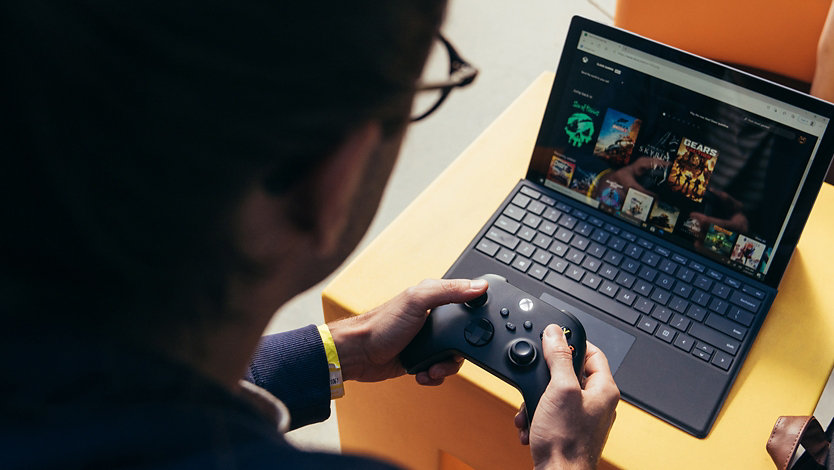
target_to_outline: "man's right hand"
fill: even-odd
[[[616,414],[615,409],[619,399],[619,391],[610,372],[607,360],[601,350],[588,341],[584,365],[585,375],[582,385],[577,379],[573,370],[571,353],[561,328],[551,324],[545,330],[542,342],[543,354],[551,373],[551,379],[539,402],[531,427],[527,427],[527,416],[524,405],[514,419],[523,445],[530,445],[536,469],[595,469]]]

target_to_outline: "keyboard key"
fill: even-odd
[[[552,222],[546,220],[539,226],[538,230],[542,233],[552,237],[557,229],[558,228],[556,224]]]
[[[738,323],[748,327],[751,326],[754,319],[754,315],[750,313],[746,310],[735,306],[731,306],[726,317]]]
[[[606,248],[598,243],[595,242],[590,244],[590,245],[586,251],[588,254],[597,258],[602,258],[606,251]]]
[[[500,261],[504,263],[509,265],[515,257],[515,253],[505,248],[501,248],[501,249],[496,258]]]
[[[694,271],[688,268],[683,268],[678,271],[676,277],[679,279],[687,283],[691,283],[695,273]]]
[[[726,318],[714,314],[710,314],[705,323],[707,325],[721,332],[741,341],[744,337],[746,335],[747,329]]]
[[[715,349],[711,346],[705,343],[701,342],[696,342],[695,347],[695,349],[700,350],[711,355],[715,352]]]
[[[692,287],[688,284],[680,281],[677,281],[673,289],[673,292],[683,298],[688,298],[692,291]]]
[[[589,222],[599,228],[603,227],[603,221],[596,217],[592,216],[588,218],[588,222]]]
[[[694,283],[695,286],[705,291],[711,288],[713,282],[707,277],[703,275],[698,275]]]
[[[725,301],[718,298],[713,298],[709,305],[710,310],[719,314],[724,315],[730,305]]]
[[[639,321],[637,325],[638,328],[650,334],[653,334],[658,325],[657,321],[646,316],[642,316]]]
[[[717,351],[711,362],[714,365],[725,371],[731,367],[733,360],[733,358],[727,354],[721,351]]]
[[[561,257],[565,255],[569,248],[566,244],[558,241],[554,241],[549,248],[549,251],[554,254]]]
[[[692,348],[694,344],[694,339],[684,334],[680,334],[675,340],[673,344],[680,349],[685,350],[683,351],[689,352]]]
[[[503,214],[512,219],[517,221],[521,221],[525,214],[524,210],[512,204],[510,204],[504,209]]]
[[[565,271],[570,264],[566,261],[562,259],[558,258],[554,258],[548,266],[551,269],[561,274]]]
[[[526,272],[532,264],[530,260],[519,256],[512,262],[512,266],[516,269],[522,272]]]
[[[653,282],[658,273],[656,270],[646,266],[644,266],[639,271],[638,275],[649,282]]]
[[[616,283],[628,289],[630,289],[634,283],[636,279],[634,275],[625,272],[621,272],[616,279]]]
[[[664,323],[668,322],[671,317],[672,311],[665,307],[657,306],[659,307],[655,308],[653,314],[652,312],[652,317],[655,318]]]
[[[538,234],[535,238],[533,242],[535,245],[543,249],[547,249],[552,241],[551,237],[544,234]]]
[[[636,259],[639,259],[643,253],[643,249],[637,245],[632,243],[627,246],[624,252],[626,255]]]
[[[611,265],[605,264],[599,272],[600,275],[606,279],[610,280],[614,280],[619,272],[619,270]]]
[[[570,230],[574,228],[577,222],[576,218],[568,214],[564,214],[559,218],[558,223],[563,226]]]
[[[679,264],[684,266],[688,263],[688,259],[678,253],[673,253],[671,257],[671,260]]]
[[[623,250],[627,245],[626,241],[621,238],[617,237],[612,237],[608,243],[608,247],[619,252]]]
[[[603,259],[607,262],[615,266],[619,265],[623,258],[623,255],[612,250],[607,252]]]
[[[716,283],[713,288],[711,292],[718,297],[722,299],[727,299],[731,291],[731,289],[728,285]]]
[[[692,355],[693,355],[705,361],[709,361],[711,357],[712,353],[707,353],[701,350],[696,348],[692,350]]]
[[[578,282],[580,282],[586,271],[578,266],[571,266],[566,270],[565,275],[570,278]]]
[[[664,289],[671,290],[675,282],[674,278],[666,274],[660,274],[656,280],[655,279],[655,284]]]
[[[694,261],[690,261],[689,266],[691,268],[701,273],[704,273],[706,269],[704,265],[697,262],[693,260]]]
[[[550,221],[555,223],[560,217],[563,213],[551,207],[549,207],[543,212],[542,217]]]
[[[651,294],[650,298],[661,305],[666,305],[669,301],[671,297],[670,292],[659,288],[656,288]]]
[[[599,289],[599,292],[609,297],[613,298],[617,294],[619,287],[615,284],[609,281],[604,281],[604,282]]]
[[[558,289],[565,289],[567,285],[572,284],[565,277],[559,274],[553,272],[549,272],[545,278],[544,282],[549,285]]]
[[[651,242],[643,238],[638,238],[637,243],[638,245],[647,250],[652,250],[654,246],[655,245]]]
[[[680,313],[684,313],[689,305],[689,302],[677,296],[673,296],[671,300],[668,304],[669,308]]]
[[[535,230],[531,228],[527,227],[523,227],[515,234],[520,238],[526,241],[532,241],[537,234]]]
[[[648,297],[652,290],[653,285],[643,280],[638,280],[634,287],[633,287],[636,292],[641,295]]]
[[[497,251],[499,250],[500,246],[496,243],[484,238],[476,245],[476,249],[490,256],[494,256]]]
[[[513,198],[512,203],[522,208],[526,207],[526,205],[530,202],[531,198],[522,194],[518,194]]]
[[[737,354],[740,346],[739,342],[707,326],[697,323],[692,325],[689,331],[690,335],[698,339],[716,347],[734,356]]]
[[[636,242],[637,238],[633,233],[624,231],[621,234],[622,237],[631,242]]]
[[[556,200],[548,196],[544,195],[542,195],[539,200],[545,204],[550,206],[554,206],[556,204]]]
[[[540,281],[547,275],[548,271],[545,267],[537,263],[533,263],[529,270],[527,274],[535,279]]]
[[[588,216],[586,213],[578,209],[574,209],[571,213],[572,213],[572,215],[579,219],[583,220],[587,220]]]
[[[534,189],[526,186],[522,186],[520,190],[520,192],[528,196],[533,199],[539,199],[540,196],[541,198],[541,193],[540,193]]]
[[[752,312],[756,312],[759,308],[760,302],[752,297],[741,293],[737,291],[733,292],[729,299],[731,303],[747,309]]]
[[[525,257],[531,257],[535,251],[536,247],[529,243],[525,242],[521,242],[518,246],[515,251],[519,254]]]
[[[527,210],[530,212],[538,216],[542,214],[546,207],[545,205],[538,201],[533,201],[528,205]]]
[[[592,289],[596,290],[603,280],[602,276],[592,273],[588,273],[581,282]]]
[[[533,260],[543,265],[547,265],[552,257],[550,253],[542,249],[538,249],[533,257]]]
[[[632,305],[636,299],[637,295],[632,292],[625,289],[621,289],[617,295],[616,300],[628,306]]]
[[[486,238],[490,240],[498,243],[510,249],[515,249],[519,242],[518,238],[508,233],[496,228],[492,228],[486,233]]]
[[[720,273],[712,269],[708,269],[707,271],[707,275],[717,281],[721,281],[723,278],[723,274]]]
[[[555,238],[563,242],[568,243],[572,239],[574,234],[570,231],[564,228],[559,228],[555,234]]]
[[[687,311],[687,316],[699,322],[703,322],[706,317],[707,313],[706,309],[695,305],[694,305]]]
[[[562,202],[556,202],[556,207],[560,210],[569,213],[574,209],[572,207]]]
[[[679,314],[674,314],[669,324],[676,329],[682,331],[686,331],[689,327],[692,321]]]
[[[582,263],[582,267],[591,272],[596,272],[602,264],[601,261],[592,257],[586,257]]]
[[[542,218],[533,214],[528,213],[523,219],[523,223],[528,226],[534,228],[534,229],[538,227],[542,220]]]
[[[659,255],[650,252],[646,252],[640,259],[643,263],[656,268],[661,259]]]
[[[502,215],[495,221],[495,226],[504,230],[509,233],[513,234],[517,231],[521,224],[507,217]]]
[[[742,283],[734,278],[726,277],[724,280],[725,284],[735,289],[739,289],[742,288]]]
[[[580,235],[576,235],[570,243],[571,245],[584,251],[588,246],[590,241],[586,238]]]
[[[636,310],[640,311],[647,315],[650,314],[655,304],[647,299],[642,297],[639,297],[633,306]]]
[[[575,232],[585,237],[589,237],[595,228],[589,223],[585,222],[579,222],[574,229]]]
[[[654,251],[658,254],[664,258],[669,258],[671,255],[671,251],[664,247],[659,246],[655,246]]]
[[[640,267],[639,262],[629,258],[626,258],[621,265],[620,268],[635,275]]]
[[[761,290],[754,287],[750,285],[744,284],[742,287],[742,292],[746,294],[750,295],[760,300],[765,300],[765,293]]]
[[[620,233],[620,229],[617,227],[609,223],[606,223],[603,228],[607,231],[615,235],[617,235]]]
[[[581,263],[585,258],[585,254],[581,251],[575,248],[571,248],[565,257],[569,261],[577,265]]]
[[[609,233],[601,229],[596,229],[590,238],[595,241],[599,243],[604,244],[608,241],[610,237]]]
[[[690,298],[693,302],[703,307],[706,307],[711,299],[711,298],[706,292],[696,289]]]
[[[675,337],[676,331],[667,326],[661,325],[657,331],[655,336],[660,339],[667,343],[671,343]]]
[[[679,266],[678,264],[672,261],[667,259],[660,262],[658,268],[663,272],[669,275],[674,275],[676,271]]]

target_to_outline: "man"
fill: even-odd
[[[488,287],[483,281],[427,280],[367,314],[341,322],[260,338],[274,310],[333,271],[356,245],[370,223],[401,142],[417,80],[446,5],[441,1],[200,2],[148,0],[142,2],[21,0],[0,5],[2,39],[3,157],[2,303],[0,460],[2,468],[382,468],[388,465],[355,457],[299,452],[284,441],[282,431],[328,417],[330,395],[328,362],[339,363],[343,380],[377,381],[404,374],[397,355],[422,326],[429,308],[476,297]],[[528,431],[523,409],[515,421],[540,468],[589,468],[595,465],[613,420],[618,394],[602,352],[589,344],[582,386],[573,374],[570,354],[560,328],[549,326],[542,347],[553,377]],[[417,376],[417,383],[435,386],[460,367],[451,360]]]

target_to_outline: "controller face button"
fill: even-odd
[[[570,329],[571,328],[563,327],[562,328],[563,332],[566,338],[566,339],[570,339],[572,333]]]
[[[571,350],[572,356],[574,356],[575,358],[576,352],[576,351],[573,345],[569,345],[569,349]]]
[[[471,321],[464,330],[464,337],[468,343],[474,346],[484,346],[492,339],[494,332],[494,328],[491,322],[485,318],[480,318]]]
[[[515,325],[513,323],[509,322],[506,323],[506,328],[510,331],[515,331],[516,329]]]
[[[528,321],[525,321],[523,325],[526,330],[531,330],[533,326],[531,321],[527,320]]]
[[[464,303],[465,306],[472,309],[477,308],[483,306],[487,302],[488,298],[488,294],[487,292],[475,298]]]
[[[500,315],[503,317],[507,317],[509,314],[509,309],[505,307],[502,307],[500,311]]]
[[[508,352],[510,361],[515,365],[523,367],[531,365],[536,360],[536,350],[533,344],[526,339],[521,339],[511,344]]]

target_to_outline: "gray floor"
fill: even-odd
[[[609,19],[602,11],[613,12],[615,0],[523,0],[451,0],[443,32],[462,56],[481,70],[476,82],[468,88],[455,91],[437,112],[425,121],[413,125],[406,138],[399,161],[390,182],[375,221],[358,252],[386,226],[500,114],[541,72],[555,70],[570,19],[575,14],[610,23]],[[320,295],[326,281],[299,296],[280,310],[268,328],[268,332],[282,331],[323,321]],[[340,450],[335,411],[328,421],[291,432],[288,438],[301,447],[311,449]]]

